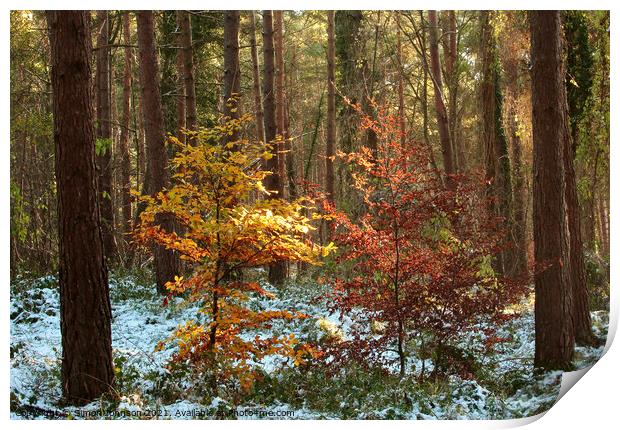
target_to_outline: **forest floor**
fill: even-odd
[[[493,355],[476,357],[481,369],[475,380],[466,380],[456,376],[423,381],[361,370],[352,364],[337,375],[329,376],[321,371],[295,368],[275,357],[257,363],[263,376],[250,395],[213,397],[201,389],[204,385],[183,368],[172,372],[165,367],[174,351],[173,345],[155,353],[157,343],[169,336],[178,325],[197,316],[198,304],[187,305],[180,299],[173,300],[164,308],[153,287],[130,276],[112,278],[110,282],[113,317],[113,351],[117,377],[114,397],[95,401],[82,408],[66,407],[61,404],[60,368],[61,340],[59,317],[59,292],[56,278],[49,276],[36,279],[17,279],[11,287],[11,339],[10,352],[11,374],[11,415],[13,419],[54,418],[159,419],[226,418],[249,419],[502,419],[531,416],[549,409],[558,398],[562,372],[535,374],[532,368],[534,349],[534,326],[532,309],[527,309],[498,334],[512,339],[500,344]],[[327,331],[341,330],[345,335],[350,321],[328,313],[325,298],[326,287],[309,282],[292,284],[280,290],[266,286],[277,298],[256,300],[250,305],[257,309],[294,309],[311,315],[308,319],[273,325],[269,330],[275,334],[293,333],[302,340],[317,342]],[[577,348],[575,366],[580,369],[595,363],[604,350],[600,348]],[[605,310],[592,313],[596,335],[604,339],[607,332],[608,314]],[[409,374],[422,367],[431,370],[432,362],[411,356],[408,363]],[[479,334],[476,338],[464,336],[461,342],[465,346],[484,341]]]

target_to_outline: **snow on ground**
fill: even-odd
[[[103,418],[211,419],[217,418],[256,419],[301,419],[342,418],[338,411],[320,411],[304,406],[296,407],[275,398],[266,404],[254,403],[231,406],[226,400],[216,397],[207,404],[201,404],[199,399],[163,398],[164,382],[172,379],[165,367],[173,351],[172,346],[155,353],[156,342],[166,338],[178,325],[197,316],[198,304],[186,305],[179,299],[172,300],[167,307],[161,307],[161,299],[154,294],[154,287],[141,285],[130,277],[112,279],[110,283],[113,317],[112,329],[115,364],[121,373],[117,377],[118,382],[131,381],[135,386],[118,388],[121,398],[115,410]],[[449,388],[434,394],[403,388],[402,396],[408,404],[407,408],[386,404],[370,411],[343,398],[339,407],[353,409],[356,418],[445,419],[489,419],[516,418],[536,414],[552,406],[559,393],[561,371],[538,375],[533,373],[534,336],[533,315],[528,311],[499,332],[499,336],[510,337],[511,341],[498,345],[498,353],[480,361],[496,378],[508,381],[508,395],[497,388],[452,376],[445,382]],[[102,418],[103,405],[98,400],[80,409],[60,406],[60,348],[59,297],[56,279],[50,276],[32,281],[18,280],[12,287],[10,310],[11,314],[11,417],[15,419],[26,418],[49,418],[52,410],[60,414],[57,418]],[[280,294],[274,289],[269,289],[278,296],[274,299],[257,299],[251,304],[254,309],[298,310],[312,316],[308,320],[289,322],[276,322],[270,330],[276,334],[291,332],[301,339],[336,331],[345,337],[353,323],[351,318],[328,314],[324,299],[325,287],[308,284],[292,286]],[[593,364],[602,352],[602,348],[576,348],[576,366],[581,367]],[[277,357],[270,357],[258,364],[267,374],[277,376],[286,363]],[[603,339],[606,335],[608,316],[606,311],[592,313],[595,333]],[[181,394],[190,388],[190,381],[179,379],[174,381],[176,392]],[[410,356],[408,367],[420,369],[423,360]],[[482,340],[464,337],[463,344],[472,344]]]

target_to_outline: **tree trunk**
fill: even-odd
[[[443,90],[441,74],[441,68],[439,56],[437,28],[438,29],[436,11],[428,10],[429,28],[429,42],[431,66],[431,76],[433,81],[435,97],[435,107],[443,158],[444,170],[447,177],[447,184],[451,189],[453,182],[449,177],[455,173],[454,162],[454,158],[446,108],[443,96]]]
[[[335,88],[335,34],[334,30],[335,12],[331,10],[327,12],[328,24],[327,28],[328,36],[327,65],[327,124],[326,157],[325,162],[326,176],[325,181],[327,198],[333,205],[335,196],[334,177],[334,168],[335,146],[336,135]]]
[[[97,11],[98,29],[97,42],[98,48],[96,54],[96,79],[95,86],[97,90],[97,127],[98,151],[96,159],[99,172],[99,179],[98,183],[102,228],[105,252],[105,256],[111,263],[116,257],[116,249],[114,235],[114,214],[112,194],[112,150],[111,117],[110,66],[110,48],[103,48],[109,44],[109,20],[107,11]]]
[[[274,39],[273,16],[271,10],[263,10],[263,42],[264,64],[263,95],[264,103],[265,137],[267,142],[275,142],[277,135],[276,110],[274,86],[275,86],[275,62]],[[268,190],[277,193],[274,198],[282,198],[282,184],[283,178],[279,175],[278,162],[278,149],[276,145],[272,150],[274,156],[265,162],[265,168],[273,173],[265,179],[265,185]],[[275,285],[281,285],[287,277],[286,266],[283,262],[277,262],[269,265],[269,282]]]
[[[186,100],[185,104],[186,114],[186,128],[189,130],[195,130],[197,125],[197,118],[196,95],[194,73],[193,51],[192,40],[191,17],[188,11],[178,11],[178,16],[182,46],[184,63],[183,74]]]
[[[187,137],[183,131],[186,127],[186,103],[185,80],[185,55],[183,32],[180,30],[177,39],[178,48],[176,54],[177,82],[177,102],[176,107],[177,119],[177,138],[182,142],[187,142]],[[181,29],[183,24],[182,21],[182,11],[177,11],[176,15],[177,27]]]
[[[260,82],[260,70],[256,38],[256,27],[255,14],[254,10],[249,12],[250,18],[250,25],[251,27],[249,31],[252,62],[253,84],[254,106],[255,112],[257,140],[265,142],[264,116]]]
[[[56,152],[56,168],[59,240],[59,274],[61,313],[62,357],[61,374],[63,395],[70,404],[83,405],[109,391],[114,382],[111,339],[111,309],[100,219],[95,162],[95,137],[93,127],[92,95],[90,82],[91,72],[91,41],[89,11],[48,11],[47,16],[50,32],[54,118],[54,137]]]
[[[129,150],[129,141],[130,119],[131,112],[130,108],[132,73],[132,54],[130,44],[130,19],[129,12],[124,12],[123,17],[123,41],[126,46],[124,49],[124,67],[123,82],[122,105],[122,121],[120,133],[121,175],[123,227],[123,233],[126,234],[130,232],[131,212],[131,197],[130,193],[131,185],[130,181],[131,167],[131,160]]]
[[[573,308],[570,275],[570,254],[569,229],[565,196],[566,189],[563,156],[564,149],[569,139],[567,110],[560,34],[561,28],[559,11],[531,11],[530,16],[531,34],[533,133],[534,161],[534,202],[533,221],[536,263],[541,266],[535,277],[535,366],[547,369],[570,369],[573,355],[574,337],[572,316]]]
[[[237,122],[240,117],[239,107],[240,87],[239,46],[239,33],[240,11],[225,11],[224,24],[224,117],[229,121]],[[232,134],[226,136],[225,142],[235,142],[239,140],[239,125],[232,128]]]
[[[169,176],[167,168],[168,158],[165,143],[164,120],[160,95],[158,63],[154,35],[153,11],[138,11],[137,15],[138,29],[138,38],[143,118],[145,130],[147,151],[147,162],[145,180],[143,189],[145,194],[152,195],[162,190],[169,182]],[[179,269],[179,259],[175,252],[156,244],[153,250],[155,262],[156,281],[158,292],[162,294],[166,293],[165,283],[173,280]],[[156,217],[156,223],[169,232],[174,229],[174,217],[170,214],[161,214]]]

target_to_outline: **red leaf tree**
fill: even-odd
[[[359,153],[338,154],[350,166],[355,187],[363,198],[363,215],[355,221],[326,202],[325,209],[334,218],[335,240],[340,250],[337,262],[342,274],[335,280],[332,310],[347,314],[354,320],[347,339],[329,346],[335,363],[356,358],[362,364],[398,364],[401,377],[406,373],[409,340],[415,337],[430,336],[434,348],[435,368],[439,361],[438,354],[465,332],[476,330],[484,323],[491,327],[508,318],[507,306],[520,300],[525,292],[525,281],[498,277],[493,270],[493,259],[505,245],[500,218],[488,216],[483,183],[476,177],[453,176],[449,179],[456,186],[446,187],[439,172],[431,168],[428,151],[414,142],[401,143],[398,118],[379,111],[375,120],[363,115],[362,127],[372,129],[379,139],[376,153],[364,148]],[[487,339],[499,339],[492,336],[493,329],[486,329]]]

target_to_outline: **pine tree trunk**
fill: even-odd
[[[570,274],[570,243],[565,196],[564,149],[569,139],[567,110],[560,34],[561,28],[559,11],[531,11],[530,15],[531,37],[534,170],[534,202],[533,221],[536,263],[541,266],[535,277],[535,366],[547,369],[570,369],[573,355],[574,340],[573,321],[573,305]]]
[[[189,130],[195,130],[197,126],[197,117],[196,96],[194,72],[191,17],[188,11],[177,11],[178,15],[183,54],[184,66],[183,72],[186,100],[185,104],[186,116],[186,128]]]
[[[274,25],[275,62],[276,66],[276,116],[277,134],[280,138],[278,142],[278,174],[280,178],[280,194],[281,198],[285,198],[285,155],[284,151],[285,141],[288,137],[285,127],[285,77],[284,64],[283,29],[284,24],[282,11],[273,11]]]
[[[143,189],[145,194],[153,195],[169,184],[169,176],[167,168],[168,157],[165,145],[164,119],[162,109],[159,81],[159,75],[154,33],[153,12],[149,11],[137,11],[140,69],[143,118],[145,130],[147,151],[147,162],[145,180]],[[155,263],[156,281],[158,292],[162,294],[166,293],[165,283],[172,280],[179,270],[179,259],[174,251],[166,250],[163,246],[155,245],[153,249]],[[170,214],[161,214],[156,217],[156,221],[165,231],[172,231],[174,227],[174,217]]]
[[[254,10],[249,12],[250,20],[250,28],[249,32],[252,62],[253,84],[254,105],[255,113],[257,139],[260,141],[265,141],[264,118],[260,79],[260,70],[256,38],[256,27],[255,14]]]
[[[402,147],[405,147],[407,139],[406,132],[406,125],[404,93],[404,81],[403,76],[404,72],[401,34],[400,14],[397,10],[396,14],[397,30],[397,53],[398,65],[397,63],[398,71],[398,101],[399,103],[398,108],[399,122],[400,142]]]
[[[177,38],[177,42],[178,46],[176,56],[177,82],[177,100],[176,109],[177,119],[176,117],[177,126],[176,137],[182,142],[186,142],[186,136],[183,131],[186,127],[186,104],[185,81],[185,74],[184,70],[185,64],[185,50],[183,47],[184,40],[182,31],[179,31]],[[177,27],[181,30],[182,24],[182,11],[177,11],[176,17],[177,23]]]
[[[95,86],[97,90],[97,137],[99,141],[99,152],[96,158],[99,175],[98,187],[99,193],[101,217],[105,255],[110,263],[116,259],[116,245],[114,235],[114,215],[112,189],[112,150],[111,117],[110,66],[110,49],[105,47],[109,44],[109,20],[107,11],[97,11],[97,18],[99,31],[97,37],[98,49],[96,53],[96,79]]]
[[[335,194],[334,177],[334,163],[335,151],[336,129],[335,94],[335,33],[334,29],[335,17],[335,11],[327,11],[328,24],[327,28],[328,36],[327,65],[327,127],[326,150],[326,157],[325,162],[326,176],[325,180],[327,197],[332,204],[334,203]]]
[[[95,162],[95,142],[91,85],[91,41],[89,11],[48,11],[47,16],[50,32],[54,118],[54,138],[56,150],[56,170],[59,232],[59,274],[61,313],[62,356],[61,375],[63,395],[70,404],[83,405],[109,391],[114,383],[111,338],[111,310],[99,208]]]

